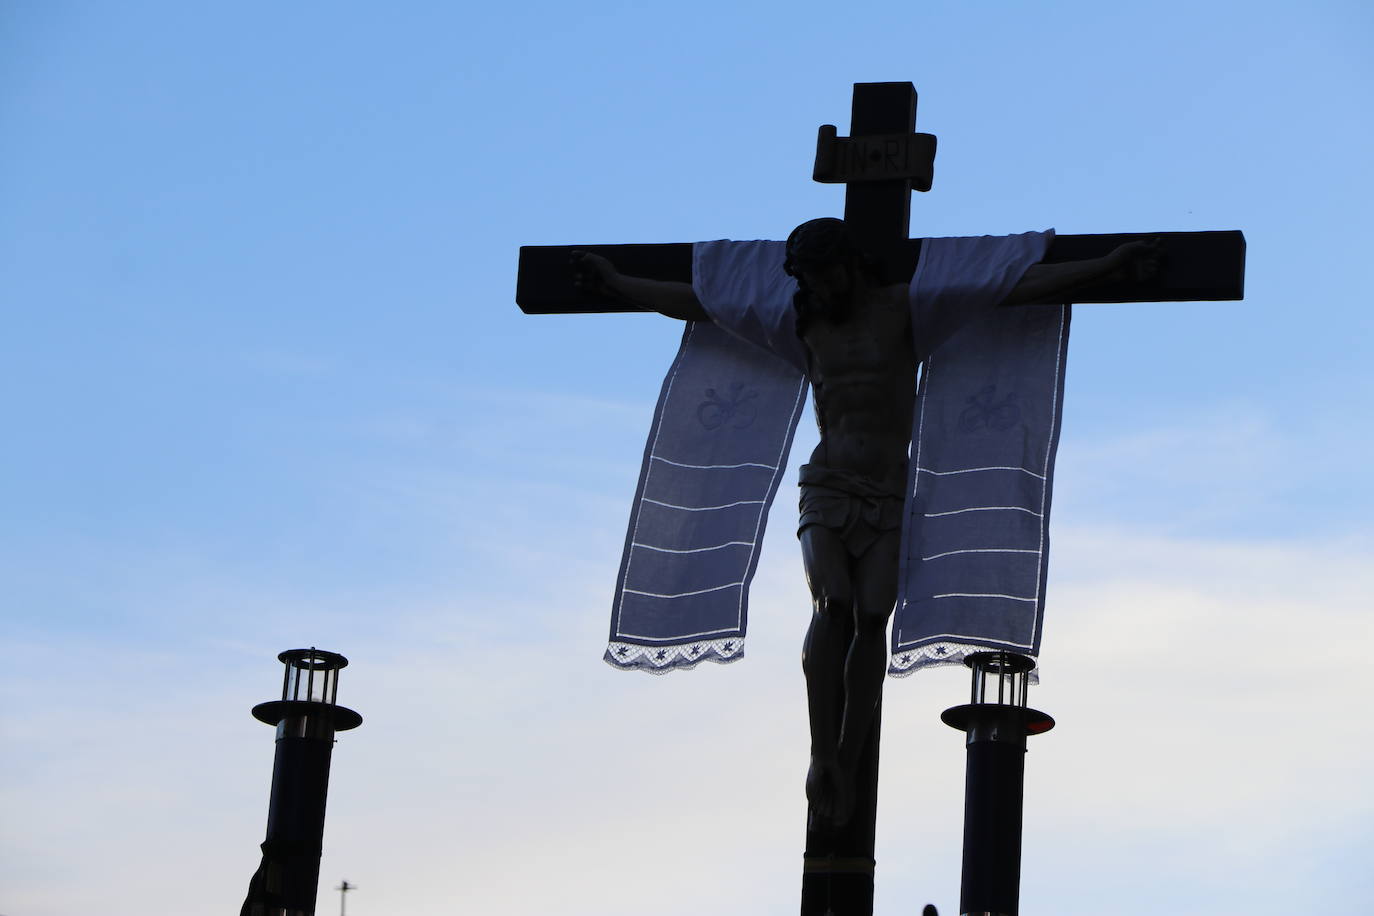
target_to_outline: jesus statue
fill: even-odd
[[[858,243],[843,220],[828,218],[804,222],[787,237],[784,270],[797,282],[793,301],[796,332],[804,348],[820,439],[808,462],[801,467],[799,538],[813,609],[803,648],[812,755],[805,789],[815,816],[836,827],[854,814],[858,760],[873,722],[888,661],[887,629],[897,595],[904,498],[907,485],[918,365],[938,342],[915,339],[908,284],[884,282],[881,266]],[[1139,241],[1123,244],[1101,259],[1030,265],[1001,304],[1008,305],[1062,301],[1065,293],[1082,286],[1118,278],[1149,279],[1159,270],[1159,244]],[[573,254],[574,279],[578,288],[687,321],[711,321],[692,285],[624,275],[605,257],[582,250]]]

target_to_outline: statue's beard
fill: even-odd
[[[841,324],[845,322],[851,317],[853,310],[851,291],[847,291],[844,295],[833,301],[826,301],[814,296],[812,298],[814,314],[833,324]]]
[[[850,304],[845,300],[838,304],[823,303],[815,310],[818,316],[833,324],[841,324],[848,320],[852,312]]]
[[[799,316],[804,323],[819,318],[831,324],[842,324],[849,320],[854,312],[858,278],[850,266],[832,262],[800,265],[792,271],[801,285],[795,301]]]

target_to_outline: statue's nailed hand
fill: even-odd
[[[619,277],[619,273],[611,262],[604,257],[590,252],[578,250],[571,253],[570,264],[572,270],[574,287],[583,294],[595,296],[610,296],[615,294],[615,282]]]
[[[1162,240],[1157,237],[1149,239],[1125,243],[1117,247],[1109,256],[1114,263],[1116,276],[1129,282],[1144,283],[1154,280],[1160,273],[1164,255]]]

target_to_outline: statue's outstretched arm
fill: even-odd
[[[1124,243],[1108,254],[1099,258],[1050,264],[1039,263],[1031,266],[1001,304],[1008,305],[1060,302],[1065,300],[1065,295],[1075,289],[1109,279],[1128,278],[1137,282],[1147,281],[1158,273],[1161,256],[1161,247],[1158,239]]]
[[[595,294],[605,295],[670,317],[688,321],[710,321],[697,297],[691,284],[679,281],[663,281],[624,275],[605,257],[587,251],[574,251],[571,257],[574,285],[580,290]]]

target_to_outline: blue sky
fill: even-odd
[[[349,913],[610,913],[795,912],[806,739],[798,650],[808,611],[784,488],[754,590],[748,660],[661,679],[615,673],[599,662],[620,545],[652,405],[680,328],[654,316],[524,317],[512,302],[519,245],[780,237],[802,219],[841,212],[842,191],[809,181],[816,126],[847,123],[852,82],[911,79],[920,93],[918,128],[940,136],[934,188],[912,201],[916,235],[1243,229],[1250,244],[1245,302],[1082,307],[1074,318],[1039,704],[1062,723],[1029,754],[1023,913],[1285,913],[1368,900],[1374,741],[1349,724],[1369,641],[1371,318],[1369,282],[1374,13],[1360,3],[1058,3],[664,4],[229,4],[13,2],[0,4],[0,405],[8,432],[0,467],[0,911],[9,916],[140,913],[155,899],[193,916],[239,905],[267,809],[271,732],[247,715],[278,684],[277,650],[311,643],[350,655],[340,697],[366,717],[337,747],[322,885],[355,882]],[[962,674],[941,671],[889,684],[879,856],[879,912],[957,906],[963,745],[937,718],[965,694]]]

